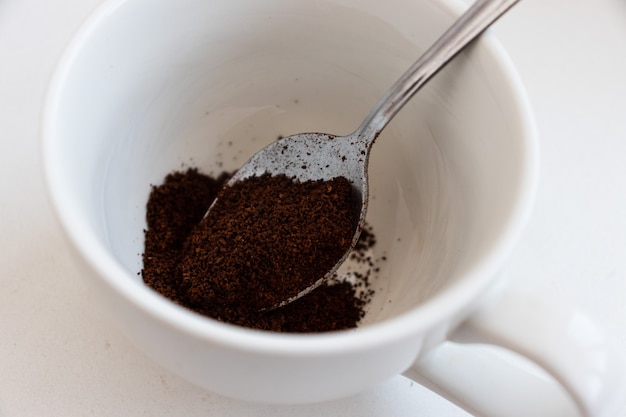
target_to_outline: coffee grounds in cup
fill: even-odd
[[[228,178],[226,173],[214,178],[201,174],[195,168],[186,171],[170,173],[161,186],[153,186],[147,206],[147,228],[145,235],[144,267],[141,273],[145,283],[163,295],[181,305],[197,312],[225,322],[259,329],[288,332],[317,332],[354,328],[364,314],[364,308],[372,294],[369,284],[370,272],[352,274],[352,281],[341,280],[339,276],[303,297],[283,307],[269,311],[259,311],[259,297],[254,292],[241,287],[240,277],[246,274],[247,263],[254,261],[252,251],[229,261],[243,261],[244,270],[228,268],[216,274],[204,274],[206,264],[215,256],[232,256],[232,252],[208,251],[203,255],[194,256],[197,249],[207,248],[202,239],[207,238],[217,247],[226,230],[226,236],[241,234],[241,225],[230,231],[228,223],[217,229],[208,221],[201,221],[206,211]],[[302,261],[303,251],[318,250],[309,245],[318,245],[313,236],[309,236],[310,242],[297,242],[301,245],[290,252],[281,241],[271,237],[272,225],[259,224],[270,229],[265,242],[281,253],[270,252],[277,258],[268,263],[289,279],[289,268],[301,267],[307,263]],[[330,199],[329,195],[346,197],[350,186],[346,179],[329,182],[318,182],[307,185],[306,196],[317,201],[317,208],[324,207],[318,200]],[[350,258],[372,263],[370,257],[364,255],[376,241],[368,227],[363,233],[356,250]],[[269,179],[257,177],[239,197],[257,203],[251,205],[258,208],[259,202],[267,193],[259,183]],[[306,233],[327,240],[329,236],[319,232],[325,223],[316,217],[309,219],[297,217],[298,221],[310,222]],[[273,184],[285,200],[289,192],[286,181],[294,182],[287,178],[270,177]],[[278,216],[271,221],[282,227],[290,218]],[[346,244],[340,240],[332,246],[337,253]],[[300,262],[295,266],[286,259],[288,253]],[[329,259],[325,260],[330,266],[315,266],[328,271],[334,262]],[[355,217],[345,216],[350,219],[350,231],[354,227]],[[346,205],[339,205],[340,210],[354,210]],[[248,207],[253,218],[255,209]],[[216,284],[212,279],[226,280]],[[236,287],[229,293],[231,283]],[[254,241],[253,246],[264,242]],[[221,195],[218,204],[223,200]]]

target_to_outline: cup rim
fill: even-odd
[[[487,30],[478,41],[492,59],[495,66],[500,68],[516,115],[523,130],[520,134],[523,140],[525,158],[514,209],[492,249],[466,273],[464,279],[451,285],[417,307],[395,317],[355,329],[332,332],[299,334],[271,332],[246,328],[217,321],[179,306],[142,284],[130,278],[124,269],[95,237],[74,221],[72,205],[54,163],[54,146],[59,100],[67,74],[85,42],[101,21],[125,4],[128,0],[109,0],[101,4],[83,24],[63,53],[49,85],[45,98],[41,133],[42,141],[42,157],[46,185],[54,211],[72,245],[105,283],[135,307],[157,320],[191,336],[234,349],[294,356],[361,351],[407,339],[420,334],[476,302],[496,278],[497,273],[519,236],[532,208],[538,177],[538,149],[536,128],[530,103],[518,73],[502,45]],[[461,0],[436,0],[453,16],[459,16],[466,7]]]

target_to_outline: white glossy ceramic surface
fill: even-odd
[[[83,27],[66,52],[53,81],[45,111],[44,156],[48,183],[59,217],[107,312],[142,350],[169,369],[207,389],[233,397],[255,401],[300,403],[338,398],[361,391],[410,368],[420,355],[438,344],[476,308],[482,296],[496,282],[498,270],[515,241],[530,208],[537,167],[534,129],[527,101],[509,61],[494,39],[482,39],[436,77],[392,123],[373,149],[370,174],[372,183],[369,219],[379,239],[378,252],[388,257],[375,284],[377,293],[361,328],[355,331],[316,335],[278,335],[225,325],[184,310],[146,288],[137,275],[141,267],[145,204],[151,184],[159,183],[165,174],[187,163],[209,172],[235,168],[256,150],[279,135],[316,130],[344,134],[352,129],[391,82],[449,25],[459,9],[444,3],[424,1],[362,2],[345,0],[298,3],[286,1],[201,1],[132,0],[107,2]],[[585,389],[573,388],[585,408],[596,399],[584,397]]]

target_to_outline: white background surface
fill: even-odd
[[[400,376],[376,389],[342,401],[311,406],[279,407],[239,403],[195,388],[146,359],[107,321],[106,312],[97,310],[74,267],[45,194],[39,151],[40,116],[46,86],[61,52],[80,23],[102,0],[0,0],[0,259],[0,416],[255,416],[465,416],[463,412]],[[527,88],[536,116],[541,145],[542,169],[535,209],[528,225],[506,268],[507,276],[556,295],[579,307],[615,338],[622,351],[626,350],[626,0],[525,0],[492,28],[514,61]]]

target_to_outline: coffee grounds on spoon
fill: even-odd
[[[243,214],[217,221],[218,217],[209,216],[202,221],[204,214],[228,177],[224,174],[214,179],[190,169],[168,175],[162,185],[153,187],[147,206],[147,223],[143,275],[145,283],[168,298],[199,313],[230,323],[259,329],[288,332],[321,332],[355,327],[362,317],[371,291],[357,292],[356,287],[367,286],[363,278],[359,283],[337,280],[326,284],[288,305],[271,311],[259,311],[260,306],[272,305],[293,295],[293,290],[305,288],[327,272],[350,244],[356,219],[349,197],[350,184],[344,179],[306,183],[299,196],[293,181],[285,177],[257,177],[249,183],[242,182],[230,197],[221,195],[212,211],[242,200]],[[258,277],[274,281],[264,288]],[[371,232],[363,234],[372,245]],[[361,240],[360,251],[369,249]],[[277,201],[281,202],[280,210],[276,210]]]
[[[325,181],[295,181],[283,175],[272,176],[266,174],[245,179],[223,189],[220,193],[210,212],[193,230],[183,247],[184,255],[180,267],[183,289],[194,305],[225,304],[241,309],[263,310],[271,308],[293,297],[319,280],[338,262],[349,249],[358,223],[358,213],[354,208],[351,186],[347,179],[340,177]]]

